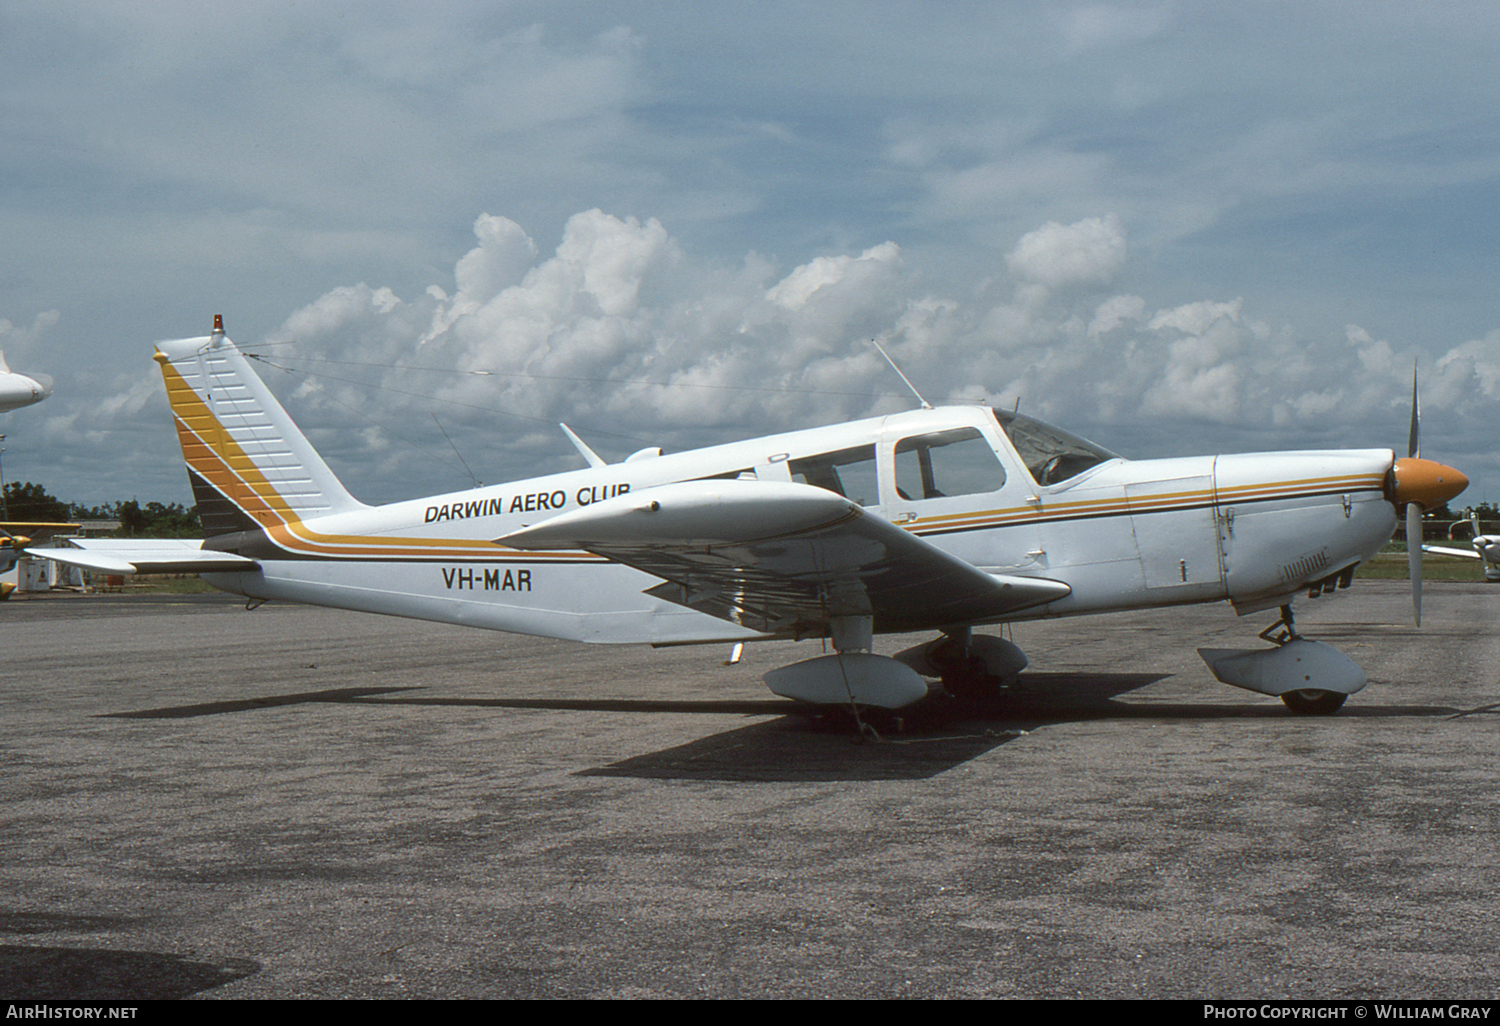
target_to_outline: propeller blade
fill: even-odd
[[[1419,433],[1419,405],[1417,383],[1417,368],[1414,361],[1413,384],[1413,392],[1409,436],[1408,457],[1418,456],[1420,452]]]
[[[1414,502],[1406,505],[1405,510],[1406,541],[1407,547],[1409,575],[1411,582],[1415,625],[1420,628],[1421,622],[1422,572],[1422,505]]]

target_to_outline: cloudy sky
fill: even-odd
[[[267,379],[357,497],[379,503],[582,464],[555,424],[565,420],[608,459],[654,444],[676,449],[911,407],[913,401],[867,341],[880,339],[928,399],[1016,404],[1130,456],[1337,446],[1405,447],[1412,366],[1422,374],[1424,454],[1461,466],[1476,481],[1465,500],[1500,500],[1500,102],[1500,7],[1490,2],[846,2],[461,2],[4,2],[0,17],[0,345],[13,368],[55,377],[53,399],[0,417],[6,481],[33,480],[68,501],[190,501],[150,343],[205,332],[218,312],[241,347],[264,355]]]

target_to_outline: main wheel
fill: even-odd
[[[1340,709],[1347,698],[1347,694],[1321,689],[1299,689],[1283,693],[1280,697],[1286,706],[1294,713],[1300,715],[1330,715]]]
[[[977,656],[970,656],[964,666],[953,664],[944,667],[945,671],[941,678],[944,689],[954,698],[963,701],[993,701],[1003,694],[1005,681],[987,674],[984,660]]]

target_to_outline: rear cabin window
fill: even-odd
[[[787,467],[793,481],[827,489],[842,495],[861,506],[873,506],[879,504],[874,444],[871,444],[790,460]]]
[[[896,490],[901,499],[915,500],[974,494],[995,491],[1004,485],[1006,478],[1003,468],[993,449],[978,430],[973,428],[958,428],[902,439],[895,447]]]

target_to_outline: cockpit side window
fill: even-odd
[[[789,460],[788,467],[792,480],[833,491],[862,506],[879,505],[874,444],[870,444]]]
[[[1056,484],[1069,479],[1099,464],[1119,457],[1114,453],[1051,425],[1015,413],[993,410],[994,416],[1011,441],[1034,480],[1041,485]]]
[[[1004,485],[1006,477],[998,456],[976,428],[959,428],[901,439],[895,447],[896,491],[905,500],[928,499],[996,491]]]

